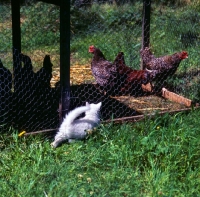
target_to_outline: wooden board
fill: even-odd
[[[186,98],[175,93],[169,91],[165,88],[162,88],[162,96],[165,98],[170,100],[171,101],[182,104],[188,107],[191,107],[192,103],[192,100]]]

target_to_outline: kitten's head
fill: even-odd
[[[89,106],[90,107],[90,111],[89,109],[90,113],[91,111],[96,112],[100,111],[100,110],[102,103],[100,102],[96,104],[93,103],[89,104],[88,102],[86,102],[86,106]]]

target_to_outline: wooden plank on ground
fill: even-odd
[[[173,92],[168,91],[166,88],[162,88],[162,96],[165,98],[170,100],[171,101],[179,103],[185,105],[185,106],[190,107],[192,104],[192,100],[188,99]]]

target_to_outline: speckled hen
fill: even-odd
[[[92,73],[95,79],[96,83],[102,87],[107,88],[105,89],[112,88],[115,84],[115,80],[117,76],[117,74],[116,65],[108,61],[100,50],[93,45],[89,47],[89,53],[91,53],[93,54],[93,58],[91,63],[91,67]]]

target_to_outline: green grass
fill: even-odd
[[[186,114],[177,114],[173,116],[166,115],[162,117],[157,117],[153,120],[147,119],[141,123],[116,125],[111,124],[105,125],[101,125],[93,135],[85,142],[80,141],[70,144],[64,144],[56,149],[52,149],[50,145],[51,140],[42,136],[18,137],[17,133],[11,134],[10,138],[8,134],[1,135],[0,142],[1,153],[0,154],[0,191],[2,196],[60,196],[145,196],[167,196],[180,197],[199,196],[200,192],[200,161],[199,157],[200,153],[199,131],[200,125],[199,121],[200,111],[196,110]]]

